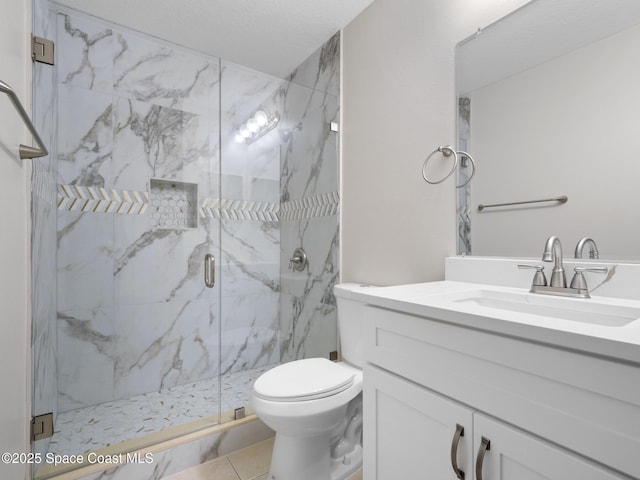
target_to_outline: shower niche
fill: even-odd
[[[198,184],[177,181],[151,178],[149,186],[149,222],[152,228],[183,229],[194,229],[198,227]]]

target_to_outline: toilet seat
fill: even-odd
[[[345,391],[353,385],[355,373],[351,370],[324,358],[312,358],[290,362],[274,368],[265,373],[257,379],[254,385],[254,394],[261,399],[277,402],[297,402],[320,399],[332,396]]]

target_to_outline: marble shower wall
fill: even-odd
[[[236,126],[259,106],[271,102],[282,81],[135,33],[122,31],[106,22],[60,13],[57,20],[58,76],[58,296],[58,383],[60,412],[217,377],[221,357],[223,374],[278,362],[279,230],[276,207],[279,193],[279,147],[268,142],[242,149],[234,140]],[[157,218],[177,209],[176,204],[191,201],[178,195],[154,198],[149,179],[164,179],[197,184],[198,228],[153,228]],[[204,254],[213,253],[216,258],[216,288],[206,289],[202,280]],[[217,405],[211,405],[210,415],[217,413]],[[222,327],[222,348],[220,352],[219,332]]]
[[[339,121],[340,36],[336,34],[292,73],[282,87],[283,120],[281,124],[281,254],[280,341],[282,361],[319,356],[328,357],[330,352],[337,349],[337,327],[336,304],[332,289],[339,278],[338,261],[339,238],[338,195],[338,134],[330,130],[330,123]],[[289,259],[298,246],[306,251],[309,261],[308,269],[300,273],[288,269]]]
[[[280,183],[280,142],[277,128],[253,143],[237,142],[235,138],[241,126],[259,110],[274,114],[280,110],[279,92],[282,80],[223,60],[221,76],[221,198],[237,200],[238,215],[254,217],[253,221],[237,221],[232,214],[221,216],[221,328],[222,334],[221,371],[225,375],[280,362],[278,330],[279,323],[280,271],[280,223],[278,218]]]

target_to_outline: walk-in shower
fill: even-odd
[[[219,59],[207,56],[46,1],[36,0],[34,34],[56,41],[56,65],[34,64],[34,119],[52,154],[33,163],[32,223],[33,227],[33,414],[54,413],[54,436],[35,443],[36,451],[75,455],[194,422],[195,428],[231,420],[237,408],[246,407],[251,385],[256,376],[277,363],[312,356],[327,356],[336,349],[335,301],[331,290],[338,277],[338,137],[328,126],[337,121],[339,108],[339,36],[335,36],[284,80]],[[289,270],[289,260],[298,246],[306,251],[309,265],[302,271]]]

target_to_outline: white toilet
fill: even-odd
[[[363,331],[362,304],[351,299],[352,293],[367,286],[355,284],[342,284],[334,287],[337,304],[338,325],[343,361],[336,363],[323,358],[304,359],[286,363],[266,372],[256,380],[252,391],[251,404],[258,417],[276,433],[269,480],[343,480],[362,466],[362,401]]]

